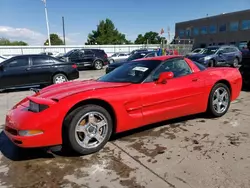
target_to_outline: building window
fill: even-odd
[[[186,35],[187,37],[191,37],[191,29],[186,29]]]
[[[198,28],[194,28],[193,31],[194,36],[195,35],[199,35],[199,29]]]
[[[230,25],[230,31],[238,31],[239,23],[240,22],[231,22]]]
[[[207,34],[207,27],[205,26],[203,27],[201,27],[201,34]]]
[[[184,30],[180,30],[179,32],[179,36],[182,37],[184,36]]]
[[[215,25],[211,25],[209,28],[209,32],[212,34],[217,32],[217,26]]]
[[[223,24],[219,26],[219,32],[225,32],[226,30],[226,24]]]
[[[243,20],[241,24],[241,28],[242,30],[246,30],[250,29],[250,20]]]

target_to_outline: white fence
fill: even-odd
[[[133,50],[143,48],[156,48],[160,46],[160,45],[155,44],[157,45],[146,45],[148,46],[142,45],[77,45],[71,46],[73,45],[59,46],[0,46],[0,55],[7,56],[12,56],[26,54],[37,54],[43,52],[54,52],[65,53],[73,49],[82,48],[102,49],[109,55],[114,53],[117,52],[129,53]]]

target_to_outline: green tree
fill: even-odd
[[[63,45],[64,44],[62,40],[57,34],[53,33],[49,35],[51,36],[50,37],[51,45]],[[49,45],[48,38],[44,43],[44,45]]]
[[[4,38],[0,38],[0,46],[26,46],[29,45],[25,42],[21,41],[12,41],[12,42],[8,39]]]
[[[125,36],[125,35],[119,32],[117,28],[115,28],[115,26],[113,22],[109,19],[105,19],[107,20],[101,20],[97,26],[97,30],[93,30],[88,36],[87,42],[85,43],[86,45],[93,44],[105,45],[112,44],[128,44],[132,42],[130,41],[128,41]]]
[[[135,41],[135,44],[144,44],[148,42],[150,44],[160,44],[162,40],[165,40],[165,37],[161,37],[159,34],[159,33],[151,31],[150,32],[146,32],[144,35],[140,34],[138,36]]]
[[[25,42],[21,41],[14,41],[10,43],[13,45],[11,46],[26,46],[29,45]]]

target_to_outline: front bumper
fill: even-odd
[[[8,138],[15,144],[21,147],[28,148],[42,147],[53,146],[62,144],[61,131],[58,124],[58,113],[56,112],[52,114],[48,115],[45,111],[37,113],[30,112],[27,107],[20,105],[9,111],[10,112],[6,115],[6,119],[4,131]],[[18,131],[24,131],[26,130],[41,130],[43,134],[39,134],[28,136],[21,136]]]

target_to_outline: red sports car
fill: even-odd
[[[162,56],[152,58],[142,59],[127,63],[96,80],[67,82],[50,86],[38,91],[32,96],[27,97],[13,107],[7,114],[6,119],[5,133],[15,144],[21,147],[45,147],[59,145],[70,148],[81,154],[88,154],[99,151],[107,142],[112,134],[134,129],[145,125],[183,116],[204,112],[208,112],[217,117],[224,115],[228,110],[231,101],[235,100],[239,96],[242,85],[242,78],[240,72],[235,68],[206,68],[199,64],[181,56]]]

